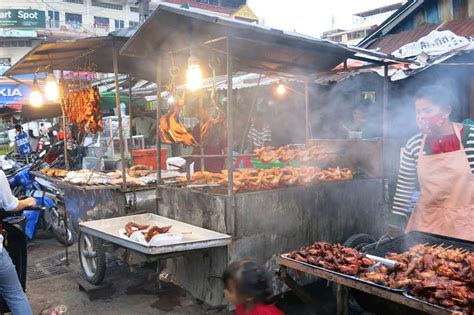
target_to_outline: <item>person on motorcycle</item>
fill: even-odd
[[[0,234],[0,293],[10,309],[13,315],[25,315],[32,314],[31,307],[25,293],[24,293],[17,274],[16,270],[8,253],[3,247],[3,235]],[[21,200],[14,197],[11,190],[7,179],[3,171],[0,169],[0,207],[7,211],[19,211],[36,205],[36,200],[31,197]]]

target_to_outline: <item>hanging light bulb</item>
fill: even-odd
[[[174,95],[170,95],[168,98],[168,104],[170,105],[174,104],[175,100],[176,99],[172,96]]]
[[[276,90],[277,94],[282,95],[284,95],[286,93],[286,89],[285,85],[284,85],[280,83],[279,85],[278,83],[278,86]]]
[[[59,87],[55,77],[53,73],[52,72],[47,75],[45,87],[45,96],[47,100],[52,101],[57,101],[59,97]]]
[[[188,60],[187,81],[187,88],[192,91],[195,91],[202,87],[202,72],[197,58],[193,55],[192,51],[191,50],[191,54]]]
[[[38,85],[36,77],[34,80],[32,91],[30,95],[29,99],[31,106],[35,107],[39,107],[42,106],[43,102],[43,96],[40,91]]]

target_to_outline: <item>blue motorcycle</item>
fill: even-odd
[[[46,208],[43,212],[25,210],[22,215],[26,217],[25,234],[29,239],[33,239],[37,229],[41,225],[45,230],[50,230],[58,241],[64,245],[69,246],[73,244],[75,240],[75,234],[72,225],[69,224],[65,209],[62,201],[62,197],[59,191],[55,191],[50,188],[45,191],[42,186],[32,177],[30,172],[43,163],[43,158],[46,154],[46,150],[41,152],[35,160],[31,163],[21,167],[14,171],[8,178],[10,186],[14,195],[18,197],[25,196],[30,196],[36,199],[36,206]]]

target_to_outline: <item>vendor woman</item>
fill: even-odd
[[[450,92],[439,86],[423,87],[417,95],[415,104],[416,108],[416,123],[421,133],[411,138],[402,150],[398,180],[393,205],[393,213],[406,214],[413,194],[418,183],[420,196],[406,226],[406,232],[415,230],[457,238],[466,240],[474,241],[474,126],[469,124],[463,124],[452,122],[450,116],[452,109],[449,96]]]

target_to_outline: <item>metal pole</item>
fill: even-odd
[[[129,73],[128,77],[129,91],[128,106],[129,104],[129,125],[130,141],[130,145],[129,149],[130,153],[130,155],[133,149],[133,134],[132,130],[133,125],[132,120],[133,118],[132,113],[133,115],[132,102],[132,88],[131,84],[132,80],[131,81],[131,76]]]
[[[305,143],[308,144],[309,142],[310,137],[309,120],[309,79],[305,79],[304,86],[305,92],[304,90],[305,104],[305,120],[304,124],[305,130]]]
[[[227,162],[228,176],[228,195],[233,195],[233,88],[232,75],[233,77],[232,52],[231,47],[230,38],[227,38],[227,95],[227,152],[228,158]]]
[[[382,129],[383,127],[382,134],[382,173],[384,185],[384,193],[385,207],[388,212],[389,197],[388,180],[388,172],[387,163],[388,165],[387,156],[388,156],[387,147],[388,115],[387,110],[388,112],[388,86],[389,82],[388,69],[388,65],[384,65],[383,98],[383,102],[382,106],[383,110],[382,115]]]
[[[62,93],[60,103],[61,101],[62,119],[62,127],[64,136],[63,140],[64,144],[63,148],[65,165],[65,170],[69,170],[68,156],[67,147],[67,137],[66,112],[65,103],[66,97],[65,92],[65,84],[63,70],[61,70],[60,73],[61,85],[62,89]]]
[[[158,214],[159,204],[159,189],[161,182],[161,139],[159,130],[160,124],[161,112],[160,114],[161,96],[162,74],[162,59],[159,55],[158,60],[158,64],[156,76],[157,94],[156,118],[157,120],[156,126],[157,144],[157,174],[156,197],[156,211]]]
[[[203,155],[204,155],[204,146],[203,141],[202,132],[201,132],[203,124],[205,123],[201,114],[201,117],[199,117],[200,121],[200,131],[199,129],[200,135],[200,139],[199,143],[200,149],[200,154]],[[199,110],[203,113],[205,109],[204,108],[203,101],[203,97],[204,91],[201,91],[199,99]],[[200,163],[200,169],[201,171],[205,171],[204,160],[203,156],[202,158],[201,156]]]
[[[126,190],[126,172],[125,167],[124,144],[124,140],[122,120],[122,115],[120,103],[119,87],[118,66],[118,51],[115,45],[112,49],[113,57],[113,61],[115,88],[115,100],[118,118],[119,137],[120,145],[121,168],[122,170],[122,188]]]

